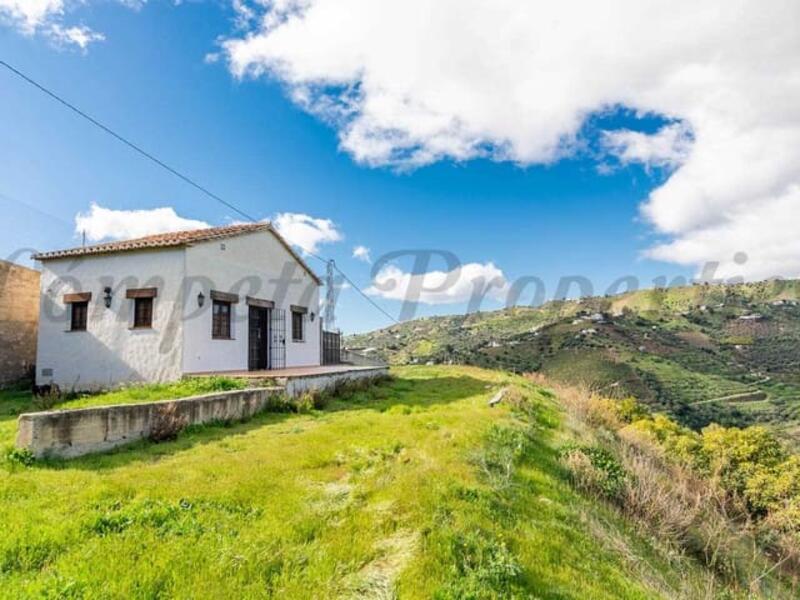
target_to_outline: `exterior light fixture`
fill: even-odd
[[[315,318],[315,314],[316,313],[312,312],[310,314],[310,321],[313,322]]]
[[[201,309],[203,307],[205,300],[205,296],[201,290],[198,294],[197,299],[198,305]]]
[[[105,287],[104,290],[104,296],[103,298],[105,307],[109,308],[111,307],[112,299],[112,288],[110,287]]]

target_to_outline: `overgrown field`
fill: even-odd
[[[716,576],[692,559],[678,555],[632,525],[610,505],[577,491],[560,456],[570,439],[553,393],[524,378],[473,367],[397,367],[392,380],[367,390],[347,393],[321,410],[302,414],[265,414],[247,423],[187,430],[174,443],[141,443],[106,455],[28,465],[6,458],[0,468],[0,596],[10,598],[390,598],[639,598],[712,597],[698,591],[717,591]],[[10,442],[22,394],[0,395],[0,445]],[[488,407],[488,399],[503,386],[508,392],[500,405]],[[726,598],[745,596],[724,588]]]

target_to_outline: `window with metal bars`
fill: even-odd
[[[71,322],[70,327],[71,331],[85,331],[87,328],[88,306],[88,302],[84,301],[85,302],[75,302],[71,303]]]
[[[302,312],[292,311],[292,340],[297,342],[304,341],[304,316]]]
[[[152,328],[153,306],[153,297],[148,297],[144,298],[134,298],[134,317],[133,328]]]
[[[218,300],[214,300],[212,308],[212,339],[231,339],[231,303]]]

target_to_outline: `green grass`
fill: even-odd
[[[133,385],[109,392],[97,394],[86,394],[74,399],[66,400],[55,405],[53,409],[63,409],[131,403],[141,403],[192,396],[227,390],[244,389],[247,385],[247,380],[216,376],[214,377],[190,378],[174,383],[138,385]]]
[[[0,390],[0,449],[12,443],[16,436],[16,420],[18,415],[24,412],[30,412],[32,409],[32,397],[29,390]]]
[[[517,377],[470,367],[402,367],[390,382],[348,395],[311,414],[263,414],[245,424],[191,429],[172,443],[139,443],[108,454],[23,466],[5,462],[0,468],[0,596],[11,598],[282,598],[389,597],[396,591],[401,598],[639,598],[674,597],[678,579],[704,577],[694,566],[679,574],[672,567],[675,557],[665,557],[629,530],[613,511],[575,493],[556,457],[563,433],[553,395]],[[507,401],[491,409],[486,402],[499,386],[511,384],[521,392],[526,410],[512,410]],[[3,439],[13,438],[13,411],[27,401],[16,393],[1,393]]]
[[[9,430],[8,417],[15,417],[23,412],[32,412],[40,410],[56,410],[120,404],[141,403],[180,398],[227,390],[242,389],[248,385],[246,380],[223,377],[208,377],[204,378],[189,378],[175,383],[132,385],[104,393],[71,395],[57,401],[49,408],[33,397],[29,390],[25,389],[0,391],[0,445],[8,440],[13,431]]]

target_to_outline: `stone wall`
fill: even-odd
[[[0,260],[0,387],[22,379],[30,373],[35,362],[39,307],[40,275],[38,271]]]
[[[198,424],[219,421],[233,421],[244,420],[282,401],[284,390],[279,387],[268,387],[217,393],[175,400],[136,404],[130,404],[22,414],[18,419],[17,447],[29,449],[36,457],[49,457],[70,458],[90,453],[103,451],[147,437],[154,421],[167,406],[174,405],[178,414],[185,418],[187,424]]]

